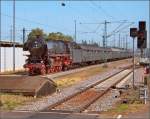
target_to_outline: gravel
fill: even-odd
[[[85,91],[82,93],[76,96],[65,102],[60,105],[56,106],[53,110],[61,110],[65,111],[63,110],[68,111],[79,112],[83,110],[85,110],[83,109],[87,107],[87,105],[88,105],[94,101],[106,92],[107,90],[108,89],[117,82],[130,72],[130,70],[123,70],[125,71],[121,72],[118,74],[114,76],[99,84],[95,86],[93,87],[95,88],[90,88],[89,90]]]
[[[62,89],[59,93],[55,93],[40,100],[33,102],[31,102],[23,106],[19,107],[18,107],[14,110],[20,111],[18,110],[23,111],[23,110],[30,111],[41,111],[45,109],[51,105],[61,101],[68,97],[73,95],[77,93],[83,91],[81,90],[86,89],[92,85],[93,85],[98,82],[105,79],[106,78],[110,77],[112,75],[117,74],[115,73],[122,71],[119,69],[115,69],[113,70],[108,72],[102,73],[104,74],[94,76],[82,81],[78,84],[68,88]]]
[[[117,73],[121,71],[123,69],[114,69],[111,71],[109,71],[102,74],[101,75],[97,75],[90,77],[86,80],[84,80],[75,85],[72,86],[68,88],[63,89],[57,93],[57,92],[49,96],[47,96],[34,102],[30,102],[25,105],[15,108],[15,110],[20,111],[42,111],[49,107],[49,106],[59,103],[57,102],[61,102],[65,99],[72,96],[77,93],[82,92],[83,89],[87,89],[93,85],[93,86],[97,83]],[[124,66],[127,67],[127,66],[128,65]]]
[[[120,95],[119,91],[115,89],[111,90],[96,101],[95,103],[91,104],[91,106],[89,106],[89,108],[85,111],[88,112],[96,112],[107,111],[107,110],[112,108],[113,106],[113,104],[114,106],[116,102],[119,101],[119,98],[118,98]]]
[[[97,112],[106,111],[112,108],[112,106],[113,108],[115,104],[120,101],[120,95],[119,91],[121,91],[117,89],[113,89],[111,90],[102,97],[97,100],[97,101],[90,105],[86,111],[87,112]],[[143,69],[137,69],[135,72],[135,85],[139,85],[139,83],[140,83],[143,76]],[[132,74],[133,76],[132,72],[127,78],[128,79],[124,81],[119,83],[118,86],[118,88],[124,87],[127,84],[132,85]]]

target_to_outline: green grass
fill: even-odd
[[[21,105],[21,103],[14,101],[6,101],[3,103],[3,107],[2,108],[7,110],[11,110],[18,106],[19,105]]]
[[[58,88],[63,88],[74,85],[80,82],[80,81],[88,79],[88,77],[92,77],[91,76],[99,74],[104,72],[109,69],[105,69],[102,67],[95,67],[97,68],[92,68],[82,71],[67,75],[55,78],[56,80],[53,81],[57,84]]]
[[[31,97],[28,97],[20,95],[5,94],[4,93],[2,94],[1,92],[0,97],[1,106],[0,106],[2,110],[12,110],[18,106],[22,105],[29,101],[31,101],[35,98]]]
[[[123,112],[129,109],[129,105],[127,104],[121,104],[117,106],[114,110],[116,112]]]

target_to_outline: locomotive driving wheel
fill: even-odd
[[[63,66],[62,69],[63,71],[67,71],[68,69],[68,67],[67,66]]]
[[[33,75],[33,71],[31,70],[29,70],[28,73],[29,76],[32,76]]]
[[[48,74],[51,73],[51,69],[49,68],[47,71]]]
[[[59,66],[59,71],[62,71],[62,66]]]
[[[40,73],[41,71],[41,75],[45,75],[46,73],[46,69],[43,67],[42,66]]]

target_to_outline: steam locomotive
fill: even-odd
[[[50,73],[62,71],[67,70],[73,67],[83,65],[87,65],[96,63],[100,63],[107,59],[108,60],[115,60],[132,57],[132,53],[128,50],[119,49],[111,48],[107,48],[99,47],[98,45],[88,44],[79,44],[75,42],[70,42],[59,40],[52,40],[45,42],[44,38],[38,37],[34,40],[31,40],[24,43],[23,50],[25,51],[29,51],[30,54],[26,55],[28,57],[24,66],[24,68],[27,68],[29,73],[29,75],[38,74],[42,74],[42,75]]]

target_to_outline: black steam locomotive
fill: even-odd
[[[128,50],[112,48],[107,48],[99,47],[98,45],[84,44],[78,44],[74,42],[68,42],[60,40],[52,40],[45,42],[46,41],[42,38],[38,37],[34,40],[28,41],[24,44],[23,50],[25,51],[29,51],[30,53],[31,54],[27,55],[28,59],[26,60],[26,64],[23,66],[28,69],[30,75],[37,74],[41,74],[43,75],[49,73],[58,72],[64,70],[66,70],[74,66],[78,65],[87,64],[87,65],[95,63],[100,63],[107,59],[108,60],[116,60],[126,58],[128,58],[132,56],[132,53]]]

